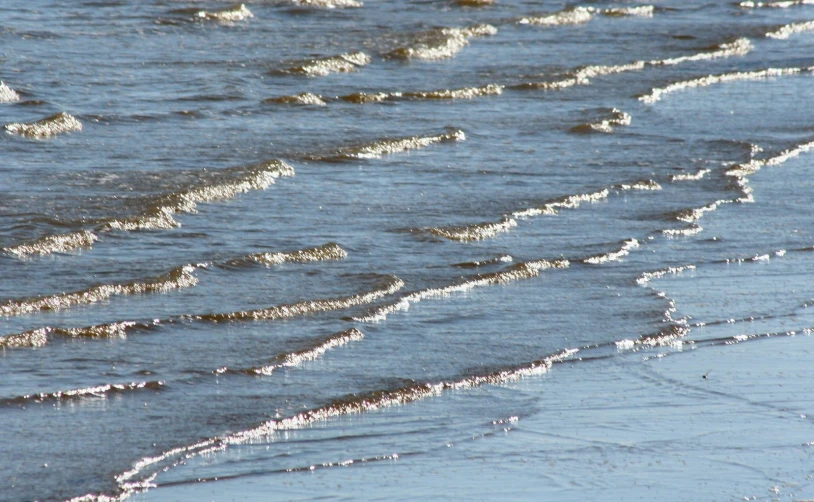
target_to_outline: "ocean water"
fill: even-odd
[[[494,0],[260,0],[240,4],[187,0],[68,2],[0,2],[0,485],[0,500],[282,500],[307,499],[801,500],[814,495],[814,406],[811,338],[814,322],[814,2],[598,1],[571,3]]]

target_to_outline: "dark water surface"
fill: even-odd
[[[756,372],[788,364],[802,402],[777,394],[772,414],[810,408],[809,338],[814,322],[814,183],[814,4],[806,0],[778,2],[602,2],[317,0],[248,2],[243,6],[211,1],[2,2],[0,10],[0,304],[0,500],[105,500],[129,497],[199,499],[221,489],[221,499],[343,497],[342,483],[355,486],[354,498],[583,498],[587,492],[611,499],[742,499],[744,483],[765,486],[756,498],[791,497],[813,473],[809,449],[796,436],[779,445],[760,440],[760,420],[739,425],[751,408],[700,406],[680,375],[728,374],[749,364]],[[696,427],[675,420],[675,409],[705,418],[706,428],[729,427],[751,433],[709,440],[706,461],[693,463],[694,443],[650,437],[625,451],[539,439],[570,423],[573,437],[589,436],[606,425],[624,443],[625,423],[666,423],[665,427]],[[688,465],[713,485],[647,485],[685,471]],[[722,459],[738,440],[750,443],[750,458]],[[675,445],[679,461],[656,465],[665,444]],[[527,447],[533,468],[506,470]],[[591,468],[609,457],[623,467],[614,472]],[[599,402],[575,414],[567,400]],[[800,432],[814,440],[814,424],[805,418]],[[243,493],[259,478],[264,489]]]

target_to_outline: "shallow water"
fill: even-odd
[[[4,9],[0,24],[0,126],[0,271],[0,414],[0,500],[117,499],[137,494],[138,499],[256,498],[300,498],[497,498],[513,482],[511,498],[580,499],[597,490],[609,499],[728,499],[811,495],[805,436],[814,433],[806,419],[781,439],[782,423],[750,411],[754,402],[795,416],[806,415],[814,249],[810,173],[814,151],[814,6],[808,2],[753,3],[659,2],[649,5],[590,1],[583,4],[419,1],[221,3],[160,0],[59,5],[37,1]],[[709,380],[727,374],[725,399],[688,391],[683,379]],[[789,383],[796,391],[765,396],[783,364],[797,372]],[[730,389],[745,365],[767,385]],[[700,432],[672,415],[686,408]],[[734,447],[747,452],[736,469],[728,458]],[[626,437],[633,422],[653,423],[651,428]],[[597,447],[595,436],[607,436],[614,448]]]

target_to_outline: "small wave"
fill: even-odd
[[[358,8],[363,6],[362,2],[355,0],[291,0],[291,3],[300,7],[309,7],[327,9]]]
[[[783,151],[776,155],[762,160],[754,159],[748,162],[740,164],[728,169],[725,173],[726,175],[740,178],[744,178],[755,173],[764,167],[771,166],[778,166],[790,159],[814,149],[814,141],[805,142]]]
[[[629,16],[644,17],[652,17],[654,12],[654,6],[645,5],[634,7],[601,9],[580,6],[567,8],[554,13],[541,16],[525,17],[517,20],[517,24],[525,24],[541,26],[556,26],[584,24],[592,20],[595,14],[600,14],[609,17],[625,17]]]
[[[717,210],[720,206],[734,202],[733,200],[727,199],[720,199],[701,207],[683,210],[680,211],[676,214],[675,219],[687,223],[694,223],[701,219],[707,212],[711,212]]]
[[[57,310],[69,308],[79,305],[96,303],[107,299],[113,296],[167,292],[174,289],[191,287],[197,284],[198,280],[192,273],[196,268],[206,265],[201,264],[197,265],[186,265],[176,268],[165,274],[141,281],[119,284],[108,284],[96,286],[79,291],[35,298],[9,301],[0,305],[0,315],[9,316],[19,315],[46,310]]]
[[[712,171],[709,169],[701,169],[694,173],[684,173],[671,176],[671,181],[675,182],[686,181],[696,181],[700,180]]]
[[[463,141],[467,138],[462,130],[454,130],[447,133],[430,136],[415,136],[393,139],[385,139],[355,146],[341,148],[332,154],[326,155],[306,156],[306,160],[325,161],[337,161],[359,159],[374,159],[387,155],[422,148],[437,143],[455,141]]]
[[[721,262],[728,264],[733,263],[737,263],[739,264],[747,262],[763,262],[770,261],[772,256],[779,257],[783,257],[788,251],[784,249],[780,249],[775,251],[771,253],[766,253],[749,257],[744,258],[740,257],[734,258],[727,258]]]
[[[98,238],[93,232],[87,231],[81,231],[72,233],[46,236],[30,243],[9,247],[2,248],[3,252],[19,257],[34,255],[45,255],[53,253],[63,253],[74,250],[84,248],[90,248]]]
[[[698,53],[692,55],[666,59],[649,61],[650,65],[658,66],[667,65],[675,65],[692,61],[701,61],[747,55],[753,48],[752,42],[745,38],[738,38],[732,42],[724,43],[713,47],[712,50]]]
[[[814,5],[814,0],[785,0],[787,1],[765,2],[743,1],[738,4],[739,7],[746,8],[787,8],[804,5]]]
[[[663,235],[669,237],[673,237],[690,236],[695,235],[703,231],[703,227],[697,224],[693,224],[687,227],[678,229],[665,229],[661,231]]]
[[[494,0],[455,0],[454,4],[458,6],[469,7],[480,7],[489,6],[494,4]]]
[[[615,189],[623,191],[637,190],[642,191],[657,191],[662,190],[662,186],[656,182],[648,179],[649,180],[642,180],[631,183],[623,183],[611,186]]]
[[[490,84],[482,87],[471,87],[455,89],[446,89],[430,91],[420,91],[381,93],[355,93],[339,97],[340,100],[356,104],[364,104],[368,103],[408,99],[419,100],[440,100],[473,99],[479,97],[502,94],[504,86],[495,84]]]
[[[504,87],[496,84],[490,84],[482,87],[471,87],[447,90],[428,91],[406,92],[402,94],[405,98],[418,99],[441,100],[460,99],[472,99],[478,97],[493,95],[498,95],[502,94]]]
[[[106,398],[111,395],[128,393],[133,391],[150,390],[161,390],[164,386],[164,381],[145,381],[122,384],[107,384],[91,387],[44,393],[30,394],[4,400],[0,400],[0,404],[23,404],[31,402],[62,401],[89,398]]]
[[[574,209],[579,207],[582,203],[587,202],[592,203],[607,199],[610,193],[609,189],[605,188],[595,192],[582,194],[577,194],[566,196],[545,204],[540,207],[527,209],[514,212],[511,215],[517,218],[524,218],[541,215],[556,215],[560,209]]]
[[[541,16],[527,17],[517,20],[517,24],[525,24],[541,26],[555,26],[583,24],[589,22],[593,17],[595,9],[587,7],[572,7],[554,13]]]
[[[322,312],[326,312],[350,308],[356,306],[367,304],[394,293],[404,286],[404,282],[396,277],[391,277],[383,287],[366,293],[333,299],[305,301],[287,305],[283,305],[255,310],[193,316],[190,319],[217,322],[260,320],[274,320],[285,319]]]
[[[693,88],[704,87],[721,83],[736,81],[765,79],[774,77],[800,74],[804,72],[813,72],[814,68],[773,68],[757,71],[728,73],[717,75],[711,75],[699,78],[674,83],[662,88],[653,88],[650,93],[639,97],[640,101],[650,104],[654,103],[660,100],[664,95]]]
[[[128,321],[111,323],[77,328],[66,328],[46,327],[15,334],[0,337],[0,347],[9,348],[33,348],[45,346],[49,337],[55,336],[69,338],[114,338],[123,339],[127,337],[127,331],[131,329],[138,330],[152,329],[161,322],[157,320],[151,323],[140,323]]]
[[[630,250],[636,249],[640,247],[639,241],[636,239],[631,239],[624,242],[623,246],[618,250],[608,253],[588,258],[584,260],[584,263],[593,264],[602,264],[618,260],[630,254]]]
[[[637,284],[644,286],[652,280],[661,278],[669,274],[675,275],[688,270],[696,270],[696,265],[685,265],[687,266],[670,267],[650,272],[643,272],[636,280]]]
[[[581,67],[573,71],[566,73],[564,78],[557,80],[537,82],[525,82],[520,84],[512,85],[511,88],[518,90],[530,89],[547,90],[560,90],[569,88],[574,86],[587,85],[591,84],[591,78],[632,71],[642,70],[646,64],[644,61],[633,61],[635,62],[618,65],[592,65]]]
[[[329,243],[322,246],[288,252],[260,253],[252,254],[225,262],[228,265],[238,265],[246,263],[257,263],[269,266],[285,263],[303,263],[343,259],[347,257],[347,252],[338,245],[334,243]]]
[[[808,31],[814,30],[814,21],[807,21],[809,22],[794,23],[788,24],[766,34],[766,37],[777,39],[788,39],[791,35]]]
[[[504,270],[484,275],[479,275],[472,279],[456,284],[440,288],[430,288],[407,294],[394,303],[377,308],[365,316],[354,318],[355,321],[364,322],[383,322],[389,314],[399,311],[408,310],[411,305],[426,299],[447,297],[454,293],[465,292],[478,287],[509,283],[538,276],[541,271],[552,268],[565,269],[571,264],[566,260],[558,260],[552,261],[541,260],[516,264]]]
[[[610,8],[601,10],[601,13],[606,16],[613,17],[624,17],[628,16],[639,17],[653,17],[654,13],[655,7],[651,5],[619,8]]]
[[[214,179],[190,188],[157,196],[146,201],[147,208],[140,214],[126,218],[112,218],[102,222],[94,228],[95,232],[151,230],[176,228],[181,225],[172,217],[177,213],[195,213],[197,204],[227,200],[247,191],[266,189],[274,183],[276,178],[295,175],[293,168],[283,161],[274,160],[254,165],[224,169],[212,174]],[[1,248],[4,252],[19,257],[34,255],[45,255],[57,252],[65,252],[82,248],[90,248],[99,237],[92,231],[84,230],[66,234],[45,236],[33,242],[11,247]]]
[[[21,99],[18,93],[11,88],[6,85],[3,81],[0,81],[0,103],[6,103],[19,101]]]
[[[413,59],[430,61],[451,58],[468,44],[470,38],[495,35],[498,29],[493,26],[486,24],[478,24],[463,28],[440,28],[418,34],[410,45],[399,47],[387,53],[387,57],[409,60]]]
[[[689,327],[682,325],[671,325],[655,334],[642,336],[638,339],[633,341],[635,345],[640,345],[650,347],[680,346],[683,344],[682,340],[690,331]]]
[[[498,385],[548,373],[554,365],[568,360],[578,353],[578,349],[566,349],[535,361],[487,373],[469,376],[456,380],[434,382],[416,382],[394,389],[384,389],[344,396],[333,400],[323,405],[290,417],[269,420],[251,429],[204,440],[191,445],[174,448],[158,455],[143,458],[134,464],[131,469],[116,476],[118,496],[110,496],[102,494],[89,494],[71,502],[122,500],[137,490],[149,487],[156,474],[178,463],[178,458],[189,458],[215,451],[221,451],[231,445],[245,444],[281,431],[303,428],[315,423],[342,416],[376,411],[388,407],[404,405],[451,391],[475,388],[485,385]]]
[[[597,122],[581,124],[571,128],[570,131],[576,133],[593,133],[597,132],[604,133],[612,133],[614,129],[614,126],[625,126],[630,125],[632,116],[615,108],[610,111],[610,117]]]
[[[477,241],[493,237],[500,233],[506,232],[517,226],[516,220],[511,218],[507,218],[499,222],[491,223],[484,223],[466,226],[454,227],[438,227],[427,229],[430,233],[450,240],[454,240],[464,242]]]
[[[269,98],[264,100],[264,103],[289,104],[300,105],[305,105],[326,106],[326,103],[321,96],[306,92],[289,96],[283,96],[275,98]]]
[[[28,137],[43,138],[67,132],[76,132],[82,130],[82,124],[74,117],[64,112],[60,112],[35,122],[29,123],[13,123],[5,125],[7,132]]]
[[[311,346],[295,352],[280,354],[275,357],[270,364],[259,367],[236,371],[243,374],[269,376],[275,371],[282,368],[299,366],[306,362],[316,360],[329,350],[346,345],[352,342],[360,341],[364,338],[364,334],[358,329],[352,328],[341,332],[333,334],[327,337],[314,340]],[[225,368],[221,368],[215,373],[223,373],[231,370]]]
[[[502,263],[509,263],[513,261],[512,256],[508,255],[504,255],[481,261],[477,261],[465,262],[457,263],[452,265],[453,267],[464,268],[478,268],[483,266],[487,266]]]
[[[240,4],[232,7],[221,10],[211,12],[203,11],[199,11],[194,14],[199,19],[228,23],[238,21],[242,21],[255,16],[246,8],[244,4]]]
[[[333,73],[354,72],[360,67],[368,65],[372,59],[366,54],[362,52],[355,52],[320,58],[316,58],[298,62],[281,70],[285,73],[289,73],[310,76],[325,76]]]

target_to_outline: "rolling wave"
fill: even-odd
[[[224,367],[214,371],[218,374],[229,373],[235,373],[259,376],[270,376],[275,371],[282,368],[299,366],[306,362],[316,360],[329,350],[346,345],[352,342],[361,341],[365,335],[357,329],[352,328],[347,330],[324,337],[313,340],[308,347],[294,352],[278,354],[270,363],[262,366],[246,369],[232,369]]]
[[[407,294],[394,303],[376,308],[364,316],[354,318],[355,321],[364,322],[380,322],[386,320],[388,315],[395,312],[408,310],[411,305],[426,299],[447,297],[453,293],[464,292],[479,287],[509,283],[530,278],[537,277],[541,271],[552,268],[561,269],[566,268],[571,264],[566,260],[538,260],[514,265],[501,271],[476,276],[463,282],[440,288],[430,288]]]
[[[486,24],[478,24],[463,28],[440,28],[420,33],[414,36],[412,41],[409,45],[398,47],[387,53],[386,57],[398,59],[432,61],[450,58],[469,44],[470,38],[495,35],[498,29],[493,26]]]
[[[164,386],[164,381],[143,381],[123,384],[107,384],[91,387],[43,393],[30,394],[6,399],[0,399],[0,405],[24,404],[33,402],[42,403],[40,402],[59,401],[76,400],[88,398],[106,398],[111,395],[125,394],[133,391],[150,390],[161,390]]]
[[[38,138],[44,138],[64,133],[82,131],[82,124],[76,118],[64,112],[60,112],[40,120],[29,123],[11,123],[4,126],[7,132],[12,134],[16,134],[27,137]]]
[[[467,138],[462,130],[453,130],[446,133],[428,136],[412,136],[403,138],[385,139],[341,148],[332,153],[325,155],[308,155],[303,158],[307,160],[322,161],[338,161],[360,159],[375,159],[383,156],[426,147],[437,143],[463,141]]]
[[[661,88],[654,88],[647,94],[639,96],[639,100],[645,103],[651,104],[657,102],[665,95],[680,91],[734,81],[755,80],[763,79],[781,76],[794,75],[814,72],[814,67],[809,68],[772,68],[756,71],[727,73],[716,75],[711,75],[694,79],[677,82]]]
[[[327,57],[310,59],[296,62],[280,70],[282,73],[295,74],[309,76],[325,76],[334,73],[344,73],[357,71],[358,68],[368,65],[371,61],[371,57],[362,52],[351,52]]]
[[[623,111],[614,108],[608,113],[609,117],[601,120],[601,121],[582,124],[575,126],[570,129],[570,132],[583,134],[588,133],[612,133],[614,130],[614,126],[626,126],[631,124],[631,116]]]

